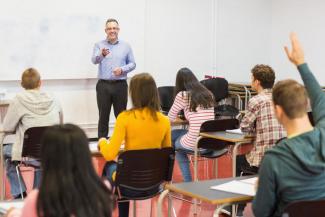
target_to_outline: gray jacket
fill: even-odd
[[[38,126],[47,126],[51,125],[58,124],[62,121],[62,111],[61,107],[57,101],[52,97],[46,93],[42,92],[38,90],[34,89],[35,90],[26,90],[16,95],[16,96],[11,102],[8,108],[7,113],[4,120],[2,128],[3,133],[0,134],[0,143],[2,146],[5,135],[10,132],[15,132],[15,141],[13,145],[12,154],[12,160],[21,160],[23,137],[24,133],[28,128]]]

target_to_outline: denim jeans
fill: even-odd
[[[110,182],[112,186],[114,185],[113,174],[115,171],[116,173],[117,166],[116,162],[112,161],[106,163],[103,170],[103,174],[102,176],[107,178]],[[129,201],[124,201],[126,202],[118,202],[118,205],[119,217],[128,217],[129,215]]]
[[[18,177],[16,170],[16,166],[18,163],[17,161],[13,161],[11,160],[12,152],[12,145],[14,144],[6,144],[8,145],[4,145],[3,149],[5,165],[6,169],[6,173],[9,180],[11,192],[12,197],[17,197],[20,193],[20,188],[19,179],[21,184],[22,190],[22,192],[26,192],[26,187],[20,173],[20,180]],[[41,171],[39,170],[35,170],[34,175],[34,179],[33,188],[38,188],[40,184],[41,176]],[[35,160],[31,160],[30,163],[32,163],[39,166],[39,162]]]
[[[186,153],[187,152],[182,152],[177,150],[182,150],[189,151],[189,150],[183,147],[180,142],[181,137],[187,133],[189,131],[182,129],[174,129],[176,130],[172,130],[171,134],[173,147],[176,151],[176,158],[178,162],[183,178],[184,182],[190,182],[192,181],[192,177],[190,169],[190,165],[188,157]]]

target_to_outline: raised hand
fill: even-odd
[[[304,52],[301,46],[296,34],[291,32],[290,37],[292,48],[291,52],[287,46],[284,47],[284,48],[289,60],[294,64],[297,66],[301,64],[305,63],[304,56]]]

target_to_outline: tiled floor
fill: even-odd
[[[203,217],[212,217],[214,210],[216,207],[210,204],[202,202],[198,207],[197,214],[198,215],[194,215],[194,207],[192,204],[176,199],[172,199],[172,217],[186,217],[190,216]],[[152,215],[153,217],[157,216],[157,201],[158,197],[151,200],[137,201],[136,204],[136,212],[138,217],[145,217],[150,216],[150,205],[152,201]],[[231,176],[231,155],[227,154],[218,160],[218,176],[219,178]],[[210,160],[208,162],[209,170],[205,169],[207,165],[204,160],[199,162],[199,177],[200,180],[206,179],[210,179],[215,178],[215,174],[214,161]],[[178,166],[176,162],[173,175],[173,182],[181,182],[182,180],[181,174]],[[100,173],[105,162],[104,162],[102,158],[94,158],[93,162],[96,170]],[[23,174],[27,185],[29,188],[32,184],[32,180],[33,178],[30,172],[27,172]],[[244,216],[249,217],[253,217],[251,210],[250,203],[246,208],[244,212]],[[167,198],[163,204],[163,216],[167,216]],[[134,216],[133,215],[133,203],[131,203],[130,208],[130,217]],[[10,198],[9,189],[9,185],[7,184],[6,198]],[[115,210],[113,216],[114,217],[118,217],[117,210]],[[206,171],[204,172],[200,172],[201,171]]]

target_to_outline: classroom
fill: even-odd
[[[245,143],[255,144],[260,138],[255,133],[252,139],[226,141],[236,146],[224,147],[229,151],[217,160],[207,160],[203,157],[197,162],[194,149],[202,123],[216,118],[206,109],[216,106],[204,100],[209,97],[202,88],[203,82],[192,90],[194,94],[192,98],[178,99],[176,93],[173,107],[162,116],[151,116],[163,122],[167,119],[172,125],[161,124],[159,130],[147,123],[132,122],[124,115],[117,119],[115,103],[110,113],[104,115],[98,103],[106,102],[106,93],[99,93],[99,84],[120,85],[110,81],[119,76],[132,91],[125,97],[119,89],[118,97],[127,99],[126,109],[137,109],[137,103],[144,103],[135,97],[144,80],[157,87],[176,86],[176,92],[187,90],[186,86],[180,87],[176,81],[179,74],[193,74],[195,82],[211,77],[227,79],[229,92],[228,99],[220,101],[239,109],[239,115],[230,119],[238,119],[235,125],[244,132],[244,122],[251,118],[247,114],[252,99],[263,91],[252,85],[256,78],[263,89],[271,89],[278,81],[292,79],[305,86],[307,90],[306,98],[310,103],[307,110],[316,123],[313,129],[317,129],[322,116],[314,113],[321,102],[315,103],[304,79],[309,69],[320,84],[321,88],[325,87],[324,64],[323,58],[325,49],[324,11],[325,3],[320,0],[301,1],[293,0],[212,0],[198,1],[192,0],[120,1],[88,0],[80,1],[74,0],[62,1],[33,0],[27,1],[12,0],[3,3],[0,9],[0,108],[0,135],[7,114],[8,108],[15,96],[26,89],[21,83],[22,73],[29,68],[35,68],[41,77],[41,90],[48,93],[57,101],[61,116],[52,124],[71,124],[79,127],[65,126],[69,129],[86,135],[96,153],[92,155],[92,162],[95,167],[95,172],[100,175],[109,162],[115,160],[121,148],[114,145],[114,151],[108,147],[118,143],[125,143],[126,149],[140,149],[131,148],[133,144],[142,143],[136,137],[156,140],[163,138],[161,147],[172,146],[176,151],[172,181],[161,196],[161,200],[167,195],[160,205],[159,194],[155,199],[137,202],[137,216],[160,216],[159,208],[162,208],[162,216],[219,216],[228,216],[220,210],[228,207],[223,203],[213,202],[209,199],[194,198],[190,195],[177,195],[191,201],[172,199],[172,207],[167,204],[176,187],[195,189],[195,186],[186,185],[187,164],[181,164],[182,160],[189,163],[193,183],[202,181],[236,177],[236,165],[241,162],[236,156],[248,151],[240,144]],[[127,57],[126,61],[135,63],[127,69],[122,67],[121,75],[116,75],[112,67],[108,66],[113,78],[99,71],[99,67],[103,72],[107,70],[97,62],[96,51],[103,58],[115,52],[112,44],[107,45],[107,54],[103,53],[101,41],[116,31],[118,35],[118,44],[131,50],[132,55]],[[252,198],[241,198],[242,202],[249,202],[242,215],[238,213],[240,205],[230,206],[230,215],[237,216],[279,216],[278,212],[261,214],[253,211]],[[272,85],[265,87],[252,69],[259,64],[270,67],[275,75]],[[14,196],[10,194],[9,182],[6,178],[5,156],[1,156],[1,165],[3,172],[0,176],[2,184],[1,188],[4,201],[12,200]],[[275,145],[277,140],[285,137],[291,141],[291,132],[272,110],[272,121],[278,121],[281,126],[273,135],[277,134],[271,143]],[[193,98],[200,93],[203,97],[193,104],[203,105],[206,119],[195,118],[189,119],[198,112],[195,108],[179,109]],[[302,49],[307,65],[298,64],[285,53],[284,46],[288,46],[288,52],[295,52],[293,44]],[[249,155],[244,155],[244,161],[258,168],[263,157],[255,158],[260,152],[256,150]],[[5,135],[2,144],[14,143],[16,135]],[[180,109],[184,111],[187,123],[177,124]],[[180,139],[186,133],[195,131],[198,135],[177,140],[176,130]],[[156,95],[147,91],[137,95],[154,99]],[[116,19],[118,25],[110,28],[107,22],[109,18]],[[271,110],[277,109],[272,104],[275,99],[270,90],[269,97]],[[111,216],[118,216],[120,206],[116,205]],[[175,143],[180,143],[185,149],[183,155]],[[106,174],[113,191],[115,178],[111,180]],[[125,127],[126,134],[113,131]],[[238,85],[245,94],[238,97]],[[33,184],[26,181],[26,186],[29,192]],[[191,121],[201,122],[199,126],[193,127]],[[105,120],[107,125],[103,129],[99,127]],[[131,201],[129,216],[135,216],[131,212],[133,205]],[[216,128],[209,131],[223,131],[226,129]],[[156,129],[161,135],[152,136]],[[320,193],[316,199],[325,199]],[[164,126],[169,132],[163,135]],[[215,134],[212,139],[221,140]],[[171,215],[168,215],[167,207],[171,209]],[[127,131],[134,128],[134,134]],[[3,145],[1,153],[7,149]],[[59,127],[58,132],[66,130]],[[112,138],[104,141],[103,137]],[[137,132],[142,128],[143,134]],[[151,148],[159,147],[152,144]],[[253,176],[261,175],[256,172]],[[191,153],[185,153],[190,149]]]

